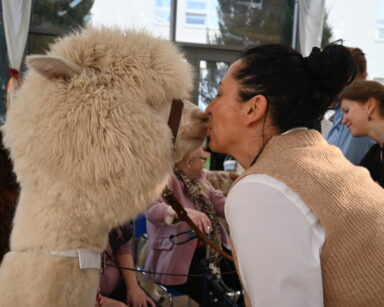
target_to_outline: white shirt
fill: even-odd
[[[240,274],[246,290],[249,296],[252,306],[275,307],[314,307],[323,306],[323,295],[320,257],[325,238],[324,229],[314,214],[297,194],[284,183],[270,176],[262,174],[252,174],[241,179],[231,190],[227,198],[225,208],[226,217],[230,228],[230,232],[237,256]]]

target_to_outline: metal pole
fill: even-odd
[[[297,34],[298,20],[299,2],[299,0],[295,0],[294,7],[293,24],[292,34],[292,38],[291,47],[294,49],[296,49]]]
[[[170,41],[175,42],[176,40],[176,32],[177,14],[177,0],[171,0],[171,7],[170,26]]]

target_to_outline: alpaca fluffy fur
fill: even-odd
[[[185,103],[181,124],[174,151],[170,129],[166,125],[172,99],[184,99],[188,97],[192,87],[192,72],[190,66],[183,60],[182,55],[171,43],[153,37],[141,31],[126,31],[104,28],[89,28],[63,37],[52,46],[47,56],[33,56],[26,60],[29,68],[15,102],[10,107],[4,127],[4,141],[10,152],[21,188],[11,239],[11,250],[4,258],[0,271],[0,307],[65,306],[94,307],[100,272],[96,269],[79,269],[78,259],[50,255],[48,251],[81,248],[87,248],[101,253],[105,247],[109,230],[133,218],[156,199],[167,180],[173,162],[177,161],[185,152],[201,144],[206,127],[206,117],[190,103]]]
[[[226,171],[206,171],[206,176],[207,178],[215,189],[221,190],[226,197],[232,185],[238,177],[239,175],[235,173]]]

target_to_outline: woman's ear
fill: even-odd
[[[380,110],[379,109],[377,106],[378,102],[377,102],[376,98],[372,97],[370,97],[367,102],[366,105],[368,114],[373,114],[376,110]]]
[[[182,160],[175,164],[177,165],[176,166],[183,172],[185,172],[189,170],[190,168],[190,159],[188,159],[186,160],[185,158]]]
[[[188,169],[190,169],[190,165],[191,165],[190,159],[188,159],[184,161],[183,165],[184,169],[190,170]]]
[[[252,124],[258,121],[266,116],[268,106],[268,102],[265,96],[261,95],[256,95],[244,103],[244,111],[245,123],[247,126]]]

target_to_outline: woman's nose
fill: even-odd
[[[210,115],[211,110],[212,106],[212,103],[209,103],[205,111],[206,114]]]
[[[347,124],[348,120],[344,114],[342,121],[342,124],[345,125]]]
[[[213,108],[215,104],[215,99],[212,99],[208,105],[205,111],[207,115],[208,114],[210,117],[212,114]]]

